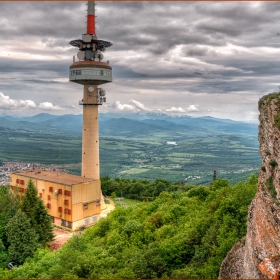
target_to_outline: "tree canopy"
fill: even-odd
[[[232,246],[246,234],[247,209],[256,192],[257,180],[255,176],[251,176],[247,182],[231,186],[225,181],[218,180],[210,185],[211,187],[201,186],[161,192],[159,196],[152,202],[143,202],[126,209],[119,206],[105,218],[86,230],[81,234],[76,234],[59,250],[55,252],[45,249],[38,249],[33,258],[29,258],[21,267],[9,272],[9,277],[16,278],[104,278],[108,279],[119,278],[217,278],[220,264]],[[0,270],[0,277],[4,278],[8,276],[7,272]]]
[[[40,248],[46,247],[53,238],[53,228],[50,217],[42,200],[38,195],[37,190],[32,181],[29,180],[26,192],[22,197],[17,192],[17,187],[12,190],[10,186],[1,186],[0,189],[0,268],[6,268],[8,263],[12,261],[22,264],[27,257],[32,257],[37,248],[42,247]]]
[[[8,239],[9,244],[8,251],[8,256],[9,260],[17,263],[22,264],[27,257],[31,257],[34,253],[38,247],[38,236],[35,231],[31,226],[29,220],[24,212],[20,209],[18,209],[17,213],[10,219],[6,227],[6,231]]]

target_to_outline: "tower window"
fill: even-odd
[[[81,70],[72,70],[71,72],[71,76],[80,75],[81,75]]]

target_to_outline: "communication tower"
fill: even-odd
[[[79,61],[75,62],[75,57],[73,57],[73,63],[69,69],[69,81],[84,85],[83,99],[78,103],[83,106],[83,119],[82,142],[82,169],[81,173],[82,177],[97,179],[100,179],[99,152],[98,106],[105,102],[106,102],[105,91],[104,89],[98,87],[98,86],[112,81],[112,69],[109,63],[102,62],[104,57],[102,52],[104,52],[106,48],[112,46],[112,43],[97,39],[95,28],[95,1],[88,1],[87,18],[87,30],[86,34],[83,34],[81,39],[74,40],[69,43],[73,46],[79,48],[77,55]]]

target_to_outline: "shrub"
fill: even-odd
[[[269,164],[273,167],[277,166],[279,164],[274,160],[270,161]]]
[[[271,195],[275,200],[277,195],[277,194],[272,178],[270,178],[272,177],[268,178],[266,182],[267,182],[267,187]]]
[[[275,118],[275,124],[280,130],[280,112],[278,112],[275,117],[274,120]]]

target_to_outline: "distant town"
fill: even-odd
[[[9,184],[11,180],[9,176],[10,173],[28,169],[35,169],[48,170],[60,172],[65,173],[67,173],[67,170],[63,168],[58,165],[53,164],[49,165],[37,163],[16,162],[11,162],[4,160],[2,160],[2,165],[0,165],[0,186],[7,185]]]

